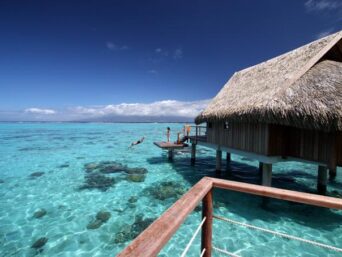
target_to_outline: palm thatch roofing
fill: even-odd
[[[308,44],[262,63],[240,71],[234,74],[202,113],[194,119],[196,123],[224,120],[225,121],[260,122],[293,126],[302,128],[319,129],[329,131],[342,129],[342,31],[336,33]]]

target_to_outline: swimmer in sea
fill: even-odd
[[[136,145],[140,144],[144,141],[144,137],[143,136],[140,140],[130,143],[132,144],[128,147],[130,148]]]

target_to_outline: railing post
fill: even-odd
[[[203,199],[202,202],[202,220],[205,216],[206,218],[202,228],[201,249],[201,253],[205,248],[205,252],[203,256],[204,257],[211,257],[212,247],[212,235],[213,215],[213,206],[212,191],[211,189]]]
[[[196,124],[196,134],[195,141],[197,145],[198,133],[198,126]]]

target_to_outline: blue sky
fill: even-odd
[[[235,71],[253,65],[302,45],[323,36],[342,29],[342,0],[265,0],[256,1],[248,0],[230,1],[226,0],[208,1],[169,1],[165,0],[153,1],[76,1],[0,0],[0,120],[66,120],[113,114],[169,115],[174,114],[191,117],[201,110],[218,91]]]

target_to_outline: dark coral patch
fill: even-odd
[[[106,211],[99,211],[96,215],[95,219],[92,221],[87,225],[87,229],[96,229],[102,226],[102,224],[103,224],[109,220],[111,216],[111,213]]]
[[[41,248],[48,242],[48,238],[44,237],[42,237],[40,238],[34,242],[31,246],[31,248],[37,249],[37,250]]]
[[[149,187],[144,190],[146,194],[160,200],[163,200],[171,198],[177,198],[181,197],[186,191],[186,187],[185,189],[182,185],[173,181],[169,181],[167,182],[163,182],[153,185]]]
[[[145,178],[145,175],[143,174],[128,174],[126,177],[127,180],[131,182],[144,182]]]
[[[135,219],[134,223],[130,225],[124,225],[120,230],[115,236],[114,241],[114,243],[124,243],[126,242],[134,239],[154,221],[154,219],[150,218],[146,218],[144,219],[142,215],[138,215]]]
[[[79,187],[80,190],[89,189],[98,189],[102,191],[106,191],[115,184],[115,179],[101,174],[95,173],[90,173],[85,176],[85,179],[84,184]]]
[[[37,171],[39,172],[34,172],[29,175],[30,180],[31,179],[34,179],[42,176],[46,173],[45,172]]]

